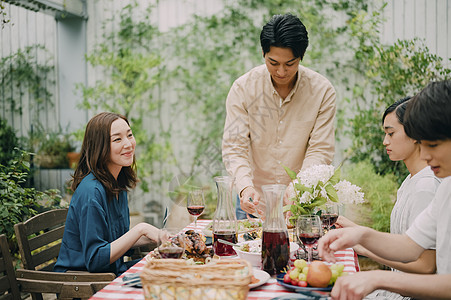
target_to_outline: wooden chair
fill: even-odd
[[[3,233],[0,237],[0,299],[5,300],[21,300],[20,292],[18,286],[11,256],[8,245],[6,236]]]
[[[68,209],[54,209],[37,215],[24,222],[16,224],[14,228],[24,269],[20,269],[16,271],[16,278],[20,285],[22,292],[31,292],[33,299],[42,299],[42,293],[57,293],[59,299],[81,298],[82,299],[88,298],[113,280],[116,276],[112,273],[67,272],[63,273],[53,272],[53,267],[57,259],[61,245]]]

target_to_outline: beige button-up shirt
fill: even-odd
[[[265,65],[261,65],[249,71],[234,82],[229,92],[226,103],[227,114],[225,124],[222,145],[222,151],[223,161],[229,174],[235,177],[236,189],[239,194],[246,186],[254,186],[261,195],[261,185],[280,183],[286,185],[291,182],[282,165],[287,166],[297,173],[301,168],[317,164],[331,164],[334,153],[334,119],[336,108],[335,102],[336,98],[335,91],[330,82],[323,76],[307,68],[300,65],[295,86],[284,100],[280,97],[273,86],[270,75]]]

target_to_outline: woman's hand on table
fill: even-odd
[[[331,294],[332,299],[337,300],[349,300],[362,299],[369,294],[378,288],[379,279],[383,278],[385,271],[375,270],[377,271],[373,271],[359,272],[351,275],[338,277],[335,283],[333,288]]]

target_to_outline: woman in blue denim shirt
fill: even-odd
[[[124,256],[132,254],[132,248],[147,244],[158,238],[160,230],[148,223],[140,223],[129,230],[129,213],[127,191],[135,187],[138,180],[136,175],[135,152],[136,142],[126,117],[113,113],[104,112],[95,116],[88,122],[82,146],[80,160],[73,177],[72,188],[74,192],[67,216],[65,230],[59,255],[53,271],[64,272],[70,270],[96,272],[112,272],[118,275],[123,273],[137,261],[124,262]]]

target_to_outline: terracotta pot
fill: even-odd
[[[81,154],[78,152],[69,152],[68,151],[67,156],[69,163],[69,167],[73,169],[75,169],[77,167]]]

